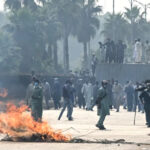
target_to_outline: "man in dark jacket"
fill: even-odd
[[[73,103],[71,97],[72,88],[71,87],[72,84],[70,80],[67,80],[64,86],[63,87],[63,92],[64,104],[60,114],[58,118],[58,120],[60,120],[67,106],[67,116],[69,121],[72,121],[73,120],[72,116],[73,108]]]
[[[140,96],[139,96],[142,103],[143,103],[146,117],[146,123],[147,127],[150,127],[150,85],[148,85],[148,89],[145,90],[141,92]]]
[[[110,115],[109,106],[109,101],[107,92],[107,88],[106,90],[108,82],[104,80],[102,82],[102,86],[99,90],[98,93],[97,104],[97,108],[98,116],[100,116],[98,123],[96,124],[96,128],[97,127],[101,130],[105,130],[105,128],[103,124],[105,119],[107,115]]]
[[[133,108],[133,102],[134,94],[134,90],[133,86],[131,82],[127,82],[127,86],[125,88],[125,92],[127,96],[127,103],[128,111],[131,112]]]
[[[58,78],[56,78],[54,79],[53,92],[53,97],[54,105],[55,109],[59,109],[61,107],[60,103],[61,97],[61,86],[59,81]]]

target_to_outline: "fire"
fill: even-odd
[[[0,97],[4,97],[3,98],[7,97],[8,93],[7,89],[3,88],[0,88]]]
[[[30,137],[35,135],[39,135],[41,137],[41,141],[58,141],[67,142],[71,140],[71,136],[67,135],[66,136],[61,133],[61,131],[56,131],[49,126],[47,122],[43,122],[41,123],[34,121],[29,112],[27,112],[29,106],[23,105],[19,107],[18,107],[12,104],[7,104],[7,109],[6,113],[1,113],[0,116],[0,133],[5,134],[6,134],[10,137],[17,138],[26,137]]]

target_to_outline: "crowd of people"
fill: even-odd
[[[112,40],[108,38],[104,44],[101,42],[99,42],[100,49],[101,61],[103,63],[122,63],[120,64],[124,63],[124,55],[126,47],[126,45],[122,42],[124,41],[120,40],[116,43]]]
[[[88,78],[81,78],[67,79],[65,83],[61,84],[58,78],[54,78],[52,86],[44,79],[42,83],[35,77],[33,77],[32,81],[27,88],[27,92],[26,96],[27,104],[31,107],[32,113],[33,118],[37,121],[42,121],[42,114],[43,106],[42,108],[43,99],[45,99],[45,105],[47,110],[53,107],[57,110],[58,109],[62,108],[59,117],[58,115],[58,120],[60,120],[66,108],[67,108],[67,117],[69,121],[73,120],[73,108],[78,107],[87,111],[93,111],[94,106],[98,105],[98,115],[100,115],[100,119],[96,126],[100,129],[105,129],[103,123],[105,119],[106,115],[109,115],[109,109],[113,109],[119,112],[121,104],[125,110],[126,108],[128,112],[136,111],[138,105],[138,111],[143,113],[146,112],[147,126],[150,127],[150,95],[147,91],[143,90],[137,90],[140,86],[139,82],[135,83],[128,81],[124,85],[115,80],[102,81],[101,86],[98,81],[96,81],[94,77]],[[146,101],[145,99],[146,96]],[[53,99],[53,104],[52,102]],[[146,108],[145,106],[146,103]]]
[[[127,62],[128,64],[128,61],[131,63],[144,63],[149,64],[150,62],[150,44],[148,40],[145,42],[141,42],[141,39],[136,39],[132,46],[131,51],[130,60],[128,60],[127,59],[128,56],[125,55],[127,50],[127,45],[121,40],[115,43],[114,41],[108,38],[105,43],[99,42],[100,56],[100,62],[103,63],[117,63],[122,64]]]

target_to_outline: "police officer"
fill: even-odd
[[[42,115],[43,109],[42,104],[43,96],[43,92],[42,88],[38,79],[37,78],[34,82],[34,86],[31,98],[32,98],[31,101],[31,112],[32,110],[31,114],[34,120],[37,121],[41,122],[42,120]]]
[[[63,88],[63,92],[64,104],[60,114],[58,118],[58,120],[60,120],[67,106],[67,116],[69,121],[72,121],[73,120],[72,116],[73,108],[73,102],[71,98],[71,94],[72,90],[71,86],[72,84],[70,80],[67,80]]]
[[[110,114],[109,109],[109,101],[107,91],[107,86],[108,82],[105,80],[102,81],[102,87],[99,89],[98,93],[97,102],[97,106],[98,116],[100,116],[98,123],[96,124],[96,128],[97,126],[100,130],[104,130],[106,129],[103,124],[104,120],[105,120],[106,116]]]
[[[147,86],[148,88],[141,92],[140,96],[139,96],[142,103],[143,103],[146,117],[146,123],[147,127],[150,127],[150,83],[147,83]]]
[[[53,95],[54,105],[55,109],[59,109],[61,107],[60,103],[61,99],[61,86],[59,81],[58,78],[55,78],[54,80],[53,91]]]

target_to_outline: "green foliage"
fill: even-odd
[[[99,29],[100,24],[96,14],[100,12],[101,12],[101,7],[97,6],[94,6],[94,4],[95,0],[91,0],[89,4],[83,5],[82,9],[81,7],[81,11],[80,13],[78,22],[79,22],[78,24],[77,35],[79,42],[85,43],[83,42],[89,42],[92,37],[93,39],[96,33],[97,29]]]
[[[129,31],[128,30],[128,22],[126,21],[121,13],[119,13],[115,15],[111,14],[108,14],[106,17],[106,21],[104,25],[105,28],[104,29],[102,32],[102,35],[103,33],[105,37],[108,38],[113,37],[114,32],[115,34],[115,38],[114,36],[115,40],[114,38],[115,41],[122,40],[126,40],[128,36]]]
[[[21,57],[20,50],[17,46],[13,40],[11,35],[5,32],[0,31],[0,65],[1,63],[0,72],[3,73],[14,73],[20,71],[18,70],[20,63]]]

